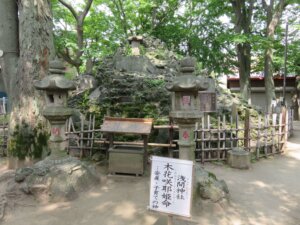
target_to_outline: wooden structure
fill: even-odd
[[[6,115],[1,115],[0,113],[0,117],[2,121],[0,125],[0,155],[4,156],[7,155],[8,139],[9,134],[8,130],[8,126],[7,119]]]
[[[89,114],[86,119],[82,117],[80,121],[76,127],[71,117],[66,124],[67,130],[66,134],[68,137],[69,144],[68,147],[68,151],[71,155],[82,158],[84,156],[91,157],[96,151],[100,151],[105,152],[108,150],[109,142],[108,138],[104,134],[100,128],[96,128],[95,121],[95,115]],[[170,140],[166,143],[148,143],[147,145],[150,147],[164,147],[169,149],[170,157],[172,154],[172,149],[176,148],[177,145],[173,142],[174,129],[178,129],[178,126],[166,125],[155,125],[151,128],[156,129],[168,129],[169,133]],[[119,145],[127,145],[142,146],[145,144],[141,141],[130,142],[122,141],[114,141],[114,144]]]
[[[285,148],[285,144],[287,140],[288,136],[292,134],[292,115],[290,110],[283,109],[281,113],[269,115],[267,114],[258,116],[258,120],[256,123],[247,112],[242,122],[238,115],[235,118],[231,116],[229,120],[224,116],[218,116],[216,121],[212,122],[210,116],[206,115],[197,126],[195,131],[196,145],[195,153],[196,155],[196,161],[199,161],[203,163],[209,161],[225,161],[227,158],[227,151],[228,151],[236,147],[242,147],[247,151],[251,152],[254,158],[258,159],[262,157],[266,157],[283,152]]]
[[[153,119],[124,118],[123,118],[106,117],[101,127],[101,131],[108,134],[109,144],[109,165],[108,172],[113,174],[117,173],[121,173],[141,175],[144,173],[147,157],[147,149],[148,137],[151,131]],[[142,136],[143,142],[143,146],[139,146],[128,144],[124,145],[117,145],[114,141],[114,136],[118,134],[125,135],[130,134]]]
[[[200,122],[196,124],[195,131],[195,139],[196,143],[195,152],[195,157],[196,161],[204,163],[210,161],[225,161],[227,158],[227,152],[235,147],[242,147],[247,151],[251,152],[252,158],[258,159],[283,152],[288,136],[292,135],[293,127],[293,111],[290,109],[284,110],[279,113],[261,115],[256,119],[252,118],[247,111],[242,119],[238,116],[221,115],[212,118],[208,113],[202,118]],[[93,115],[89,115],[85,126],[82,120],[80,130],[75,130],[72,120],[70,119],[68,126],[69,148],[70,151],[76,149],[80,152],[80,156],[92,156],[94,152],[100,150],[106,154],[110,143],[109,138],[104,136],[102,130],[95,128],[95,119]],[[148,143],[147,147],[163,147],[168,148],[170,157],[178,157],[178,126],[171,120],[169,124],[165,125],[154,125],[152,130],[159,129],[164,129],[168,130],[169,139],[167,143]],[[127,142],[114,140],[114,145],[119,145],[144,146],[144,141]]]

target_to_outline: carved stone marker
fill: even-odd
[[[40,81],[35,81],[34,85],[36,89],[45,91],[46,106],[43,111],[43,116],[48,119],[51,125],[51,134],[49,142],[51,153],[51,158],[60,158],[66,155],[66,147],[67,143],[65,133],[65,128],[66,120],[70,117],[72,113],[72,109],[67,107],[67,99],[69,90],[75,90],[75,86],[73,82],[68,80],[64,76],[64,72],[65,68],[62,62],[55,60],[50,62],[50,75],[46,77]]]

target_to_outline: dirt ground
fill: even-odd
[[[175,225],[184,224],[219,225],[286,225],[300,225],[300,123],[295,123],[294,137],[290,138],[287,146],[288,150],[283,155],[261,160],[252,164],[252,168],[248,170],[238,170],[227,167],[210,164],[205,164],[206,169],[216,174],[219,179],[224,179],[227,183],[231,194],[229,204],[216,204],[205,202],[199,206],[193,208],[193,216],[190,222],[175,221]],[[101,184],[87,193],[82,194],[76,201],[52,204],[35,204],[31,201],[27,204],[17,205],[13,210],[9,210],[2,223],[6,225],[83,225],[87,224],[112,225],[152,225],[158,220],[166,217],[147,211],[149,191],[149,177],[110,177],[103,176]],[[3,164],[0,168],[0,173],[5,173]]]

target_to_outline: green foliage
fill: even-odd
[[[213,179],[216,180],[217,180],[217,178],[215,174],[211,172],[208,172],[208,176]]]
[[[127,43],[124,48],[124,55],[127,56],[131,56],[132,54],[132,48],[130,44],[128,43]]]
[[[145,81],[148,88],[157,88],[162,87],[162,89],[165,85],[165,81],[162,79],[146,79]]]
[[[20,125],[16,125],[10,141],[9,144],[9,150],[8,150],[10,154],[11,155],[18,158],[19,159],[25,159],[26,156],[31,157],[35,159],[40,158],[42,157],[43,151],[47,146],[47,143],[49,138],[49,134],[42,128],[41,124],[34,128],[30,127],[29,125],[24,122]]]

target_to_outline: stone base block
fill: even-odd
[[[250,165],[251,156],[249,152],[242,150],[244,149],[238,148],[236,148],[227,152],[227,161],[228,165],[232,167],[232,168],[243,169],[249,169]]]

